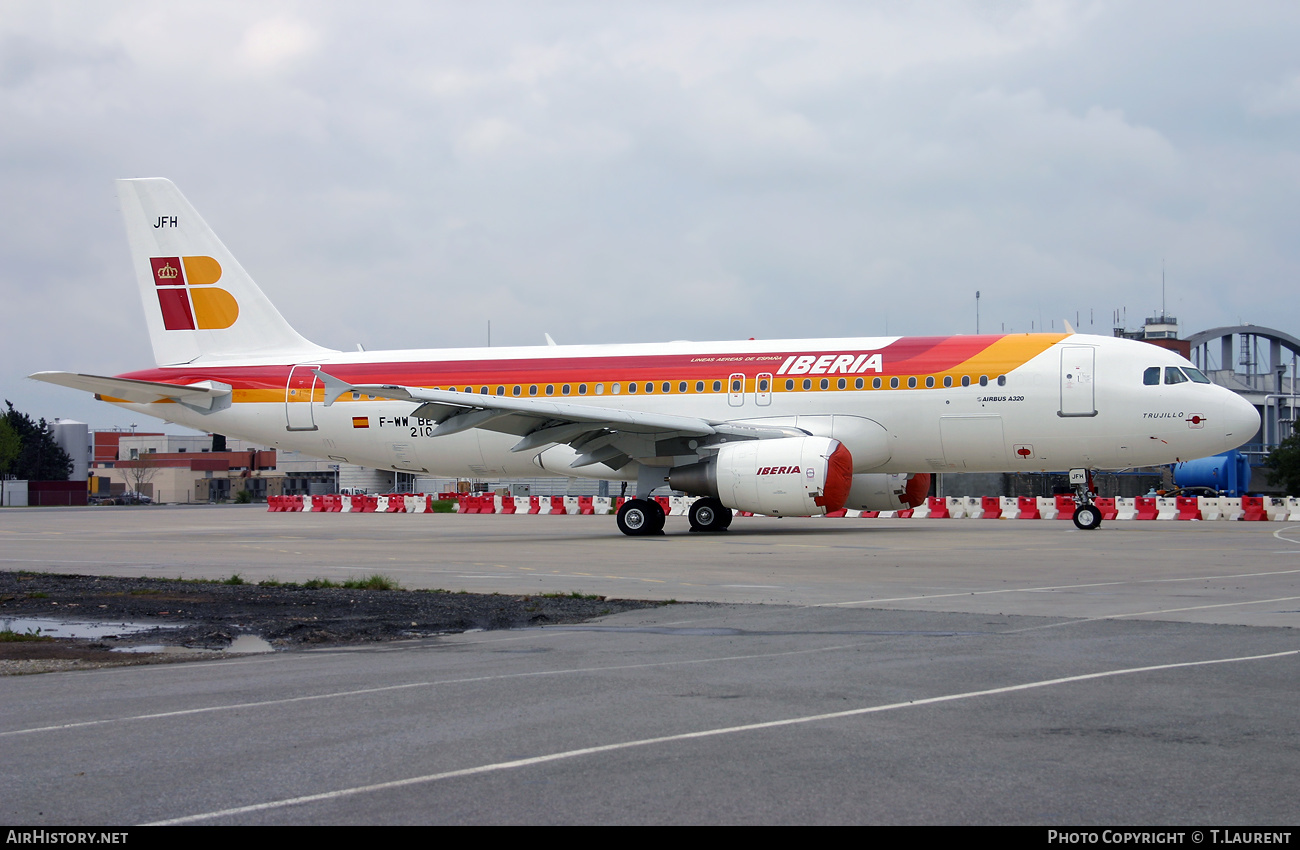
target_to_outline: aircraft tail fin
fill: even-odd
[[[317,356],[325,350],[298,335],[171,181],[159,178],[117,180],[117,188],[156,363],[161,366],[205,360],[283,356],[290,361]]]

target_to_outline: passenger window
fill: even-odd
[[[998,386],[1006,386],[1007,382],[1007,375],[1000,375],[997,379]]]
[[[971,382],[970,376],[966,375],[962,376],[961,385],[964,387],[969,387]]]
[[[839,390],[843,390],[847,388],[847,383],[846,379],[840,378],[837,382],[837,387]]]
[[[872,389],[880,389],[882,386],[882,380],[879,376],[872,379]]]
[[[580,384],[578,388],[578,395],[585,395],[587,392],[587,384]]]
[[[917,378],[914,376],[910,376],[908,379],[908,387],[914,389],[917,385]]]
[[[489,388],[485,386],[484,386],[480,388],[480,394],[489,394]]]
[[[521,386],[515,385],[512,390],[513,395],[517,397],[521,394]]]
[[[812,385],[811,379],[804,379],[802,385],[804,390],[810,390]]]
[[[1143,384],[1149,386],[1155,386],[1160,384],[1160,378],[1161,368],[1156,366],[1146,368],[1143,375]]]
[[[464,393],[469,394],[473,392],[473,391],[472,387],[470,387],[466,386],[465,388],[464,386]]]
[[[785,383],[785,390],[790,391],[794,389],[794,383],[793,379],[787,379]]]
[[[570,394],[571,390],[571,386],[567,384],[564,384],[561,389],[562,395],[566,396]]]
[[[715,380],[712,385],[713,389],[713,392],[720,392],[722,388],[722,384],[721,381]]]
[[[860,390],[864,389],[864,378],[859,377],[855,379],[855,389]]]
[[[637,386],[636,382],[629,382],[628,389],[629,393],[637,393]]]
[[[985,375],[981,375],[979,379],[979,385],[982,387],[987,387],[988,383],[988,377]]]
[[[1185,382],[1189,379],[1176,367],[1169,366],[1165,368],[1165,384],[1175,384]]]
[[[695,387],[695,392],[699,393],[703,393],[705,389],[704,381],[697,381]]]
[[[538,391],[536,385],[530,385],[529,390],[529,396],[536,396]]]
[[[890,377],[890,389],[897,389],[899,386],[899,377]]]
[[[505,388],[502,386],[497,386],[496,389],[495,395],[500,396],[505,396]]]
[[[678,386],[678,393],[686,393],[688,388],[687,382],[681,381]]]
[[[769,388],[768,380],[765,378],[759,381],[759,386],[758,388],[759,392],[768,392]]]
[[[829,379],[822,378],[820,382],[820,387],[823,391],[829,388]]]
[[[951,376],[945,376],[943,382],[944,388],[949,388],[953,386],[953,381]]]
[[[935,385],[935,380],[933,376],[927,376],[925,382],[926,388],[933,388]]]
[[[733,380],[731,383],[731,392],[743,392],[743,383],[739,380]]]
[[[611,385],[611,390],[612,394],[620,394],[621,390],[621,384],[616,382]],[[599,394],[602,385],[597,385],[597,394]]]

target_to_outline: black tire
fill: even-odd
[[[652,529],[647,533],[652,534],[662,534],[666,521],[666,514],[664,509],[660,503],[654,499],[648,499],[653,525]]]
[[[1081,530],[1093,530],[1101,526],[1102,520],[1102,515],[1099,509],[1093,505],[1090,504],[1079,506],[1076,510],[1073,517],[1073,521],[1076,527]]]
[[[716,532],[725,530],[729,526],[733,513],[716,498],[707,497],[699,499],[692,504],[689,511],[689,518],[692,531],[705,532]]]
[[[654,500],[632,499],[625,502],[618,512],[616,519],[619,530],[627,536],[646,536],[662,530],[665,520],[664,514],[661,506]]]

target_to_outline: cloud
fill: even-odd
[[[1288,3],[1255,3],[1227,19],[1215,6],[1094,2],[884,3],[437,4],[276,3],[16,5],[0,23],[0,281],[1,390],[26,394],[35,412],[101,422],[112,409],[21,379],[38,368],[125,371],[149,360],[111,187],[114,176],[171,176],[301,332],[318,342],[343,348],[483,344],[490,318],[495,344],[536,344],[545,330],[566,343],[973,331],[973,291],[980,289],[983,328],[1023,330],[1093,311],[1100,332],[1116,308],[1137,316],[1158,305],[1161,261],[1167,262],[1170,298],[1189,332],[1243,318],[1296,332],[1300,156],[1293,150],[1300,81],[1293,55],[1300,24]]]

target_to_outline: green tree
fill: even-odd
[[[1300,495],[1300,431],[1297,431],[1280,443],[1267,458],[1264,465],[1269,469],[1268,477],[1270,484],[1282,487],[1288,495]]]
[[[0,417],[0,478],[9,472],[10,465],[19,455],[21,448],[21,441],[18,435],[9,424],[6,417]]]
[[[19,447],[17,454],[0,468],[0,473],[10,474],[19,479],[36,480],[67,480],[71,474],[72,460],[64,450],[55,442],[52,431],[44,419],[35,422],[27,415],[15,410],[12,403],[6,400],[7,411],[0,418],[18,439]],[[3,449],[0,449],[0,459],[3,459]]]

